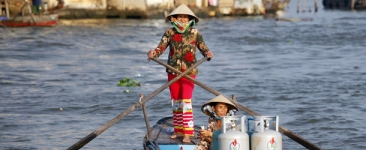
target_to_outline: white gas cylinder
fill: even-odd
[[[280,133],[278,131],[278,127],[279,117],[277,116],[254,116],[254,132],[251,136],[251,150],[282,150],[282,137]],[[276,123],[274,127],[271,126],[272,123]]]
[[[221,130],[221,134],[218,137],[218,150],[249,150],[249,137],[247,133],[246,132],[245,124],[244,122],[246,117],[244,116],[240,117],[234,116],[226,116],[221,119],[223,119],[222,123],[223,123]]]

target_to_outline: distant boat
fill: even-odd
[[[49,6],[45,5],[44,4],[45,11],[41,16],[37,15],[31,15],[32,13],[31,5],[28,0],[26,0],[21,8],[19,13],[13,17],[1,18],[0,19],[0,24],[1,26],[10,27],[51,27],[56,25],[59,19],[59,15],[52,12],[55,10],[63,8],[63,4],[64,4],[63,0],[58,0],[58,3],[56,7],[50,9],[46,8]],[[30,12],[26,13],[25,12],[26,8]]]
[[[43,17],[37,16],[31,16],[31,15],[15,17],[11,19],[5,20],[0,21],[1,24],[6,27],[51,27],[56,25],[59,17],[58,14],[45,14],[41,16]]]

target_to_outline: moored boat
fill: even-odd
[[[49,9],[48,8],[48,1],[41,7],[44,8],[44,12],[39,15],[33,15],[32,8],[29,0],[24,0],[24,3],[20,10],[17,14],[12,17],[9,16],[8,3],[10,2],[6,1],[4,2],[6,5],[5,9],[6,9],[7,15],[6,19],[1,19],[0,17],[0,24],[1,26],[10,27],[51,27],[56,25],[60,16],[56,13],[54,13],[54,9],[55,10],[63,8],[63,0],[58,0],[58,3],[56,7]]]
[[[12,19],[8,20],[4,20],[0,22],[3,25],[7,27],[51,27],[56,25],[58,21],[58,14],[49,14],[45,15],[42,15],[42,17],[38,16],[24,16],[16,17]]]

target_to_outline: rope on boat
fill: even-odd
[[[172,84],[184,76],[208,59],[208,57],[204,57],[199,61],[188,69],[176,77],[172,80],[165,84],[154,92],[149,95],[143,99],[139,102],[133,105],[125,111],[121,113],[117,116],[101,127],[91,133],[87,136],[82,139],[67,149],[68,150],[76,150],[81,148],[98,136],[110,127],[126,116],[133,111],[141,106],[141,101],[143,104],[145,103],[152,98],[164,90]]]
[[[260,116],[260,114],[238,103],[237,101],[230,98],[213,89],[209,87],[197,80],[187,75],[184,76],[184,77],[210,92],[217,96],[219,95],[223,95],[224,96],[236,105],[238,108],[252,116]],[[289,130],[281,126],[279,126],[279,132],[287,136],[298,143],[307,148],[313,150],[322,150],[319,147],[307,141],[301,137]],[[153,60],[178,74],[182,74],[182,72],[178,70],[163,62],[156,58],[152,58],[152,60]]]

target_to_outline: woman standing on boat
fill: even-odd
[[[238,110],[234,104],[222,95],[220,95],[204,104],[201,108],[202,112],[208,116],[209,116],[207,129],[202,129],[198,135],[198,136],[201,140],[196,145],[194,150],[212,150],[212,139],[213,133],[217,130],[221,129],[222,123],[221,117],[222,117],[230,115],[235,115]],[[233,113],[228,113],[231,112]]]
[[[166,30],[157,48],[148,52],[148,58],[159,57],[166,49],[169,46],[168,64],[178,70],[183,72],[192,66],[196,63],[196,47],[200,51],[202,55],[212,59],[213,53],[209,50],[204,41],[200,32],[196,29],[192,27],[200,20],[198,18],[186,5],[182,4],[170,13],[165,19],[171,22],[173,27]],[[190,136],[194,136],[194,124],[191,100],[194,87],[194,83],[191,81],[183,77],[175,82],[169,87],[173,111],[174,134],[170,138],[175,138],[178,136],[184,136],[183,142],[191,142]],[[167,69],[168,82],[177,76],[179,75],[171,70]],[[187,74],[195,79],[198,71],[197,67]]]

